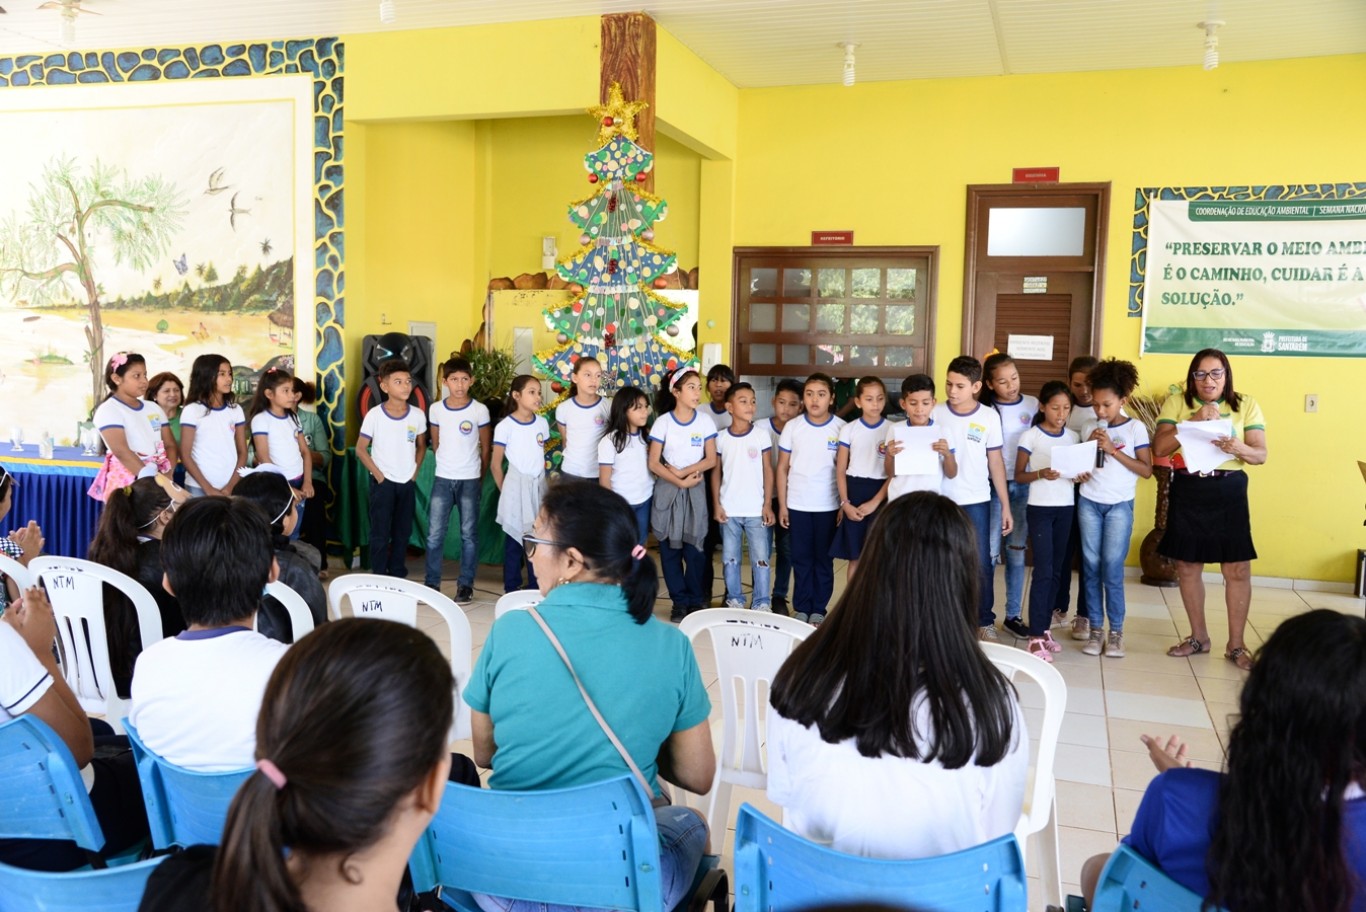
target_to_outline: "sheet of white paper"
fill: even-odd
[[[1229,455],[1215,446],[1214,441],[1221,438],[1231,437],[1233,433],[1232,422],[1228,418],[1210,421],[1190,421],[1182,422],[1177,425],[1177,435],[1181,448],[1181,455],[1189,472],[1209,472],[1230,459]]]
[[[1098,444],[1094,440],[1085,443],[1051,448],[1051,468],[1057,471],[1065,478],[1074,478],[1082,474],[1094,471]]]
[[[945,438],[944,432],[934,426],[913,426],[903,423],[896,426],[894,430],[894,439],[902,445],[902,450],[894,456],[895,475],[924,475],[937,473],[940,469],[940,455],[932,449],[934,443]]]

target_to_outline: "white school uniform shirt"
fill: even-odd
[[[204,772],[240,769],[254,765],[256,724],[266,683],[288,646],[243,627],[230,627],[187,632],[162,640],[145,649],[137,659],[132,682],[129,718],[148,749],[174,764]]]
[[[774,426],[774,420],[771,416],[760,420],[757,424],[764,429],[769,436],[770,440],[770,458],[772,467],[776,471],[780,448],[779,443],[781,435],[781,429]]]
[[[597,465],[612,467],[611,488],[634,507],[652,498],[654,484],[648,468],[648,446],[642,432],[628,433],[625,446],[619,454],[616,450],[610,434],[604,435],[598,443]]]
[[[532,476],[543,475],[545,470],[545,444],[549,437],[549,422],[539,413],[526,423],[519,421],[510,413],[495,426],[493,434],[493,443],[504,447],[506,457],[510,465],[523,475]]]
[[[54,680],[15,628],[8,623],[0,622],[0,722],[7,721],[29,711],[51,688]]]
[[[709,403],[700,406],[699,410],[705,413],[713,422],[718,433],[726,430],[733,424],[733,417],[725,407],[723,403]],[[713,406],[717,404],[721,404],[721,412],[714,411]]]
[[[221,489],[230,481],[237,467],[236,430],[245,424],[245,416],[241,406],[232,403],[213,409],[200,401],[184,406],[181,415],[181,427],[194,427],[195,433],[190,455],[210,485]],[[195,483],[192,476],[188,481]],[[272,460],[274,454],[272,441]]]
[[[1103,466],[1092,471],[1089,479],[1080,485],[1080,495],[1097,504],[1116,504],[1134,499],[1139,476],[1115,459],[1108,456]],[[1132,458],[1138,458],[1137,451],[1150,446],[1150,439],[1146,428],[1141,421],[1129,418],[1122,423],[1109,426],[1106,431],[1117,450]],[[1099,424],[1094,420],[1084,425],[1080,433],[1081,440],[1087,440]]]
[[[1029,455],[1026,470],[1033,471],[1052,467],[1051,452],[1053,448],[1077,444],[1079,440],[1077,433],[1064,427],[1056,436],[1047,432],[1041,424],[1030,428],[1021,435],[1018,450]],[[1072,479],[1062,478],[1051,480],[1040,478],[1029,483],[1028,506],[1071,507],[1075,502],[1075,484]]]
[[[761,517],[764,509],[764,465],[772,446],[768,433],[754,424],[744,435],[736,435],[729,428],[719,433],[716,447],[721,466],[720,499],[722,507],[730,517]]]
[[[462,408],[450,408],[443,399],[429,406],[429,426],[439,430],[439,445],[436,452],[435,474],[438,478],[461,480],[478,479],[481,473],[482,457],[480,442],[480,430],[490,424],[490,416],[487,407],[473,398]]]
[[[861,416],[855,420],[844,425],[839,434],[839,445],[848,450],[847,476],[882,480],[887,478],[885,467],[887,420],[881,417],[875,425],[868,425]]]
[[[802,414],[788,422],[780,435],[779,448],[789,454],[789,472],[785,503],[788,509],[806,512],[828,512],[839,509],[839,500],[835,477],[835,462],[841,431],[846,423],[831,413],[823,424],[814,424],[807,414]]]
[[[1096,414],[1093,406],[1082,406],[1074,403],[1066,423],[1067,428],[1080,433],[1085,425],[1096,421]]]
[[[396,418],[389,415],[382,404],[372,408],[362,421],[357,448],[369,445],[372,459],[386,480],[398,483],[405,483],[413,479],[417,469],[415,459],[417,438],[427,430],[427,421],[421,410],[409,405],[404,416]]]
[[[93,422],[101,433],[111,428],[121,428],[124,432],[128,447],[135,453],[145,456],[154,455],[158,443],[162,443],[161,428],[168,423],[160,407],[151,401],[139,400],[137,407],[130,407],[111,395],[94,411]]]
[[[900,496],[918,491],[930,491],[939,494],[944,480],[943,457],[940,456],[940,469],[936,473],[900,475],[893,474],[888,486],[888,502]],[[905,423],[904,422],[887,422],[885,442],[889,444],[893,441],[896,427]],[[931,417],[925,426],[935,426],[935,421]],[[950,441],[950,453],[955,452]]]
[[[941,492],[960,505],[970,505],[988,502],[991,488],[987,455],[990,451],[1003,449],[1003,438],[999,414],[994,409],[975,403],[971,411],[961,415],[956,414],[947,402],[936,405],[932,413],[932,420],[944,429],[946,437],[954,451],[958,470],[954,478],[944,478]]]
[[[1038,398],[1023,394],[1019,399],[1012,403],[995,402],[994,407],[1001,418],[1003,446],[1002,450],[1006,480],[1013,480],[1017,450],[1020,437],[1031,425],[1034,417],[1039,410]]]
[[[598,444],[605,432],[610,410],[610,401],[600,395],[595,405],[583,406],[573,397],[567,398],[557,406],[555,414],[557,424],[568,431],[567,442],[564,448],[561,470],[572,475],[591,478],[597,477]]]
[[[670,467],[683,468],[696,463],[705,457],[705,442],[716,437],[715,425],[703,415],[703,409],[696,409],[692,418],[688,423],[680,422],[673,411],[659,416],[652,426],[650,432],[650,441],[662,443],[662,460]]]
[[[297,417],[288,412],[281,416],[276,416],[268,409],[253,416],[251,423],[251,433],[253,442],[262,437],[266,438],[270,462],[279,467],[290,481],[304,475],[304,464],[299,442],[303,435],[302,429]]]

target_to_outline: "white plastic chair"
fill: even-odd
[[[127,597],[136,612],[143,650],[162,639],[161,617],[153,596],[136,580],[103,565],[82,559],[54,556],[41,556],[33,559],[28,568],[34,582],[44,585],[54,610],[63,657],[62,666],[64,677],[87,713],[102,714],[118,734],[123,732],[121,720],[129,714],[130,701],[119,697],[113,683],[104,613],[104,595],[102,585],[107,583]]]
[[[511,610],[524,610],[538,604],[544,597],[538,590],[530,589],[508,593],[500,597],[495,605],[494,616],[495,621]]]
[[[1067,701],[1067,685],[1060,673],[1050,665],[1022,650],[1000,644],[982,643],[982,648],[993,664],[1015,683],[1021,675],[1041,688],[1044,700],[1042,729],[1032,734],[1038,738],[1038,754],[1032,759],[1021,818],[1014,832],[1023,853],[1032,848],[1039,852],[1039,870],[1045,903],[1051,906],[1063,906],[1055,778],[1054,769],[1058,741]]]
[[[707,801],[706,816],[712,833],[724,833],[729,824],[729,805],[733,786],[766,790],[767,778],[761,725],[767,723],[767,701],[760,698],[759,683],[768,686],[795,646],[816,630],[813,626],[781,615],[746,610],[722,608],[691,612],[680,624],[680,630],[696,645],[701,632],[709,632],[716,663],[723,714],[723,730],[716,772]],[[737,680],[742,691],[737,699]]]
[[[0,573],[13,579],[21,594],[26,589],[32,585],[30,570],[17,560],[5,554],[0,553]]]
[[[267,584],[265,594],[275,598],[286,610],[289,616],[291,627],[291,642],[297,642],[315,628],[310,607],[301,595],[281,581],[276,580]],[[253,629],[258,631],[260,614],[258,610],[253,623]]]
[[[464,740],[472,737],[469,708],[460,697],[472,673],[472,636],[469,621],[463,610],[448,597],[423,585],[399,578],[374,574],[348,574],[333,579],[328,588],[329,614],[336,619],[343,617],[342,603],[349,600],[352,615],[356,617],[385,619],[417,627],[417,603],[427,604],[445,620],[450,639],[450,658],[456,685],[455,714],[451,731],[451,740]]]

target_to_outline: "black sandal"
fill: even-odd
[[[1253,662],[1253,657],[1251,651],[1245,647],[1239,647],[1225,652],[1225,658],[1235,664],[1240,670],[1247,671],[1251,670]]]
[[[1210,643],[1202,643],[1191,635],[1179,643],[1167,650],[1167,655],[1171,657],[1184,657],[1209,652],[1211,647]]]

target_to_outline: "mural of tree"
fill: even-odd
[[[0,291],[37,305],[74,301],[87,306],[89,322],[85,329],[92,384],[92,406],[105,392],[103,370],[106,362],[100,288],[96,276],[97,266],[115,264],[145,271],[167,251],[188,205],[175,186],[155,174],[135,178],[123,169],[94,161],[85,169],[70,157],[49,161],[40,180],[32,184],[27,207],[10,213],[0,225]]]

